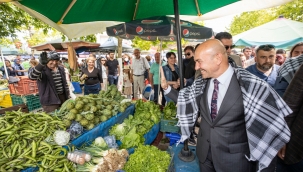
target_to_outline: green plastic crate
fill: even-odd
[[[22,98],[22,97],[17,95],[11,94],[11,98],[12,100],[13,106],[21,104],[25,103],[24,102]]]
[[[178,121],[176,120],[171,120],[161,119],[160,130],[161,132],[165,132],[178,133],[180,131],[180,127],[176,126]]]
[[[41,106],[39,96],[33,95],[27,95],[26,97],[25,95],[26,102],[25,102],[29,110],[30,111],[40,108],[41,108]]]
[[[29,110],[30,111],[40,108],[41,108],[41,106],[39,96],[34,95],[30,95],[22,96],[14,95],[12,94],[11,96],[13,104],[13,105],[17,105],[25,103],[27,106]]]

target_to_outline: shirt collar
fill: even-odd
[[[216,78],[219,82],[219,83],[224,85],[227,84],[229,85],[230,78],[231,78],[234,72],[233,69],[229,63],[229,66],[227,70],[217,78]]]

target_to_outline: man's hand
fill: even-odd
[[[48,61],[47,54],[46,52],[42,52],[40,55],[39,61],[41,63],[39,64],[46,65]]]
[[[279,150],[278,154],[279,158],[282,158],[280,159],[284,160],[286,149],[286,145],[285,145]]]

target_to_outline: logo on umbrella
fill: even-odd
[[[189,37],[190,34],[188,29],[184,29],[183,32],[184,37]]]
[[[118,30],[115,29],[117,28],[113,28],[113,31],[115,35],[119,35],[118,34],[123,32],[123,30],[122,29]]]
[[[144,33],[144,31],[142,27],[140,26],[139,25],[136,29],[136,32],[140,35]]]
[[[116,29],[114,28],[113,27],[113,31],[115,35],[118,35],[118,33]]]

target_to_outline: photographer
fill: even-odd
[[[60,107],[69,97],[69,91],[66,79],[64,68],[58,65],[58,61],[60,60],[60,55],[53,51],[49,53],[44,52],[40,54],[39,64],[32,69],[29,73],[29,78],[33,80],[37,80],[38,87],[39,91],[40,102],[42,106],[44,111],[48,113],[60,108]]]

